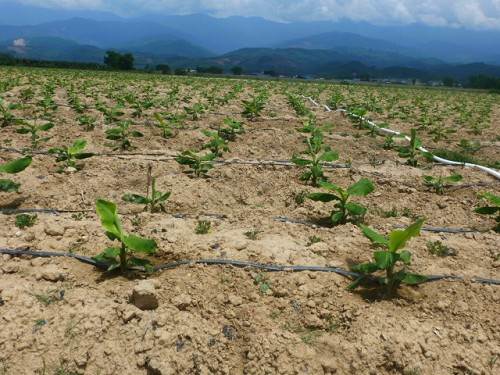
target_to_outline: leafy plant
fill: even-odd
[[[419,236],[424,220],[420,219],[405,229],[392,231],[387,237],[366,226],[361,225],[362,232],[376,247],[383,248],[374,252],[373,257],[375,261],[356,265],[351,267],[352,271],[362,274],[348,288],[353,289],[359,286],[362,282],[369,278],[374,278],[383,287],[385,296],[389,297],[393,295],[401,284],[414,285],[419,284],[428,280],[425,276],[409,272],[406,267],[410,265],[412,256],[410,252],[404,248],[409,240],[414,237]],[[381,276],[375,274],[381,272],[386,274]],[[403,267],[396,268],[399,263]]]
[[[205,176],[209,170],[213,168],[213,160],[217,157],[214,153],[202,154],[197,154],[192,151],[188,150],[178,155],[175,160],[180,164],[189,166],[196,177]]]
[[[307,149],[302,153],[305,157],[302,157],[295,155],[291,158],[293,163],[299,166],[308,167],[308,170],[303,173],[300,178],[303,182],[304,180],[307,184],[310,180],[313,186],[317,186],[322,181],[326,180],[322,166],[322,162],[331,162],[337,160],[339,156],[337,152],[333,151],[330,147],[323,144],[323,135],[321,131],[317,129],[312,134],[306,141]]]
[[[310,111],[306,106],[303,101],[299,96],[291,94],[288,94],[287,97],[289,105],[292,107],[298,116],[304,116],[309,115]]]
[[[131,137],[137,138],[145,136],[140,132],[135,130],[131,130],[130,127],[131,124],[130,121],[120,121],[115,128],[108,129],[105,133],[106,135],[106,139],[116,141],[116,147],[114,147],[114,150],[122,149],[123,150],[127,150],[132,148],[132,145],[129,139]]]
[[[77,121],[79,122],[79,125],[83,127],[86,131],[93,131],[96,125],[96,118],[91,116],[86,115],[82,115],[77,117]]]
[[[17,214],[15,218],[15,226],[21,229],[23,229],[27,227],[32,227],[35,223],[37,219],[37,215],[36,214],[32,215],[26,214]]]
[[[30,165],[32,161],[32,156],[17,159],[0,165],[0,173],[15,174],[19,173],[25,169]],[[18,192],[20,185],[9,179],[0,179],[0,191],[5,192]]]
[[[434,190],[436,193],[441,195],[444,194],[444,191],[448,184],[454,184],[459,182],[464,178],[458,174],[453,174],[450,176],[443,177],[441,176],[437,177],[429,176],[423,176],[424,184],[428,187]]]
[[[149,169],[148,178],[148,184],[146,196],[141,196],[143,195],[129,193],[124,195],[122,198],[126,202],[145,205],[145,210],[149,209],[151,213],[160,211],[163,212],[167,212],[164,205],[171,195],[171,192],[161,192],[156,190],[156,178],[152,177]]]
[[[19,134],[30,134],[31,138],[31,151],[38,149],[40,143],[48,141],[52,137],[41,137],[38,132],[46,132],[54,127],[54,123],[47,123],[42,125],[38,125],[23,123],[20,127],[15,130]]]
[[[211,227],[211,222],[209,221],[203,220],[199,220],[195,229],[195,233],[199,235],[203,235],[208,233]]]
[[[6,127],[10,125],[17,124],[21,121],[12,113],[12,110],[17,109],[18,105],[12,103],[10,104],[5,104],[5,103],[1,97],[0,100],[0,127]]]
[[[475,209],[475,212],[484,215],[496,215],[495,221],[497,223],[493,230],[500,234],[500,196],[495,195],[487,192],[480,195],[480,197],[489,202],[489,204]]]
[[[263,232],[262,231],[254,229],[253,230],[245,232],[244,235],[249,239],[254,241],[258,239],[258,235]]]
[[[154,115],[156,122],[155,121],[155,126],[161,129],[163,138],[171,138],[173,135],[173,131],[171,122],[160,114],[159,113],[155,113]]]
[[[466,139],[461,139],[458,145],[465,154],[471,154],[475,153],[481,149],[482,147],[480,142],[478,141],[470,141]]]
[[[324,189],[335,192],[337,194],[327,193],[314,193],[308,194],[307,198],[314,201],[327,202],[336,201],[335,208],[330,215],[330,219],[333,225],[345,224],[350,219],[354,221],[357,221],[364,216],[367,210],[365,207],[360,204],[348,201],[353,196],[365,196],[373,192],[375,188],[373,184],[370,180],[364,178],[345,189],[328,182],[322,181],[318,184]]]
[[[120,242],[120,247],[108,247],[100,254],[94,257],[95,260],[104,263],[108,266],[108,272],[120,268],[122,273],[126,272],[128,268],[136,266],[143,267],[147,270],[151,270],[152,266],[150,261],[146,259],[135,257],[136,253],[151,255],[155,253],[157,246],[154,240],[144,238],[134,235],[129,234],[123,230],[121,224],[116,205],[111,202],[100,199],[96,201],[96,210],[107,236],[110,240]]]
[[[266,100],[266,96],[261,94],[261,95],[254,96],[249,100],[244,100],[242,101],[244,108],[242,115],[250,120],[254,120],[259,117],[265,106]]]
[[[410,142],[409,146],[404,146],[399,148],[399,156],[407,159],[407,164],[411,166],[416,167],[418,163],[416,158],[417,158],[418,149],[421,147],[421,141],[417,137],[416,133],[416,129],[412,129],[411,132]]]
[[[218,133],[221,138],[227,141],[235,141],[237,136],[242,134],[245,132],[242,123],[238,121],[231,118],[224,118],[224,125],[218,129]]]
[[[441,257],[451,256],[455,256],[456,255],[456,251],[443,244],[441,241],[428,241],[426,245],[429,252],[434,255]]]
[[[222,156],[223,152],[229,152],[228,141],[221,137],[218,131],[203,130],[204,135],[210,138],[210,141],[203,145],[203,149],[208,149],[214,154],[218,157]]]
[[[191,107],[185,106],[184,109],[186,113],[186,114],[190,115],[193,121],[198,120],[200,117],[205,111],[206,110],[204,105],[200,103],[196,103]]]
[[[92,153],[88,153],[82,152],[85,148],[87,144],[87,141],[82,139],[76,139],[72,145],[67,147],[61,148],[51,148],[48,152],[52,154],[56,155],[56,162],[65,162],[65,168],[77,168],[77,160],[81,160],[89,158],[95,155]]]

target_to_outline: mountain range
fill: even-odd
[[[271,70],[285,74],[326,74],[352,67],[347,71],[369,73],[373,75],[384,74],[384,70],[397,68],[400,74],[414,74],[431,71],[435,75],[449,72],[459,78],[470,72],[500,74],[500,31],[484,31],[455,28],[433,27],[420,24],[384,26],[346,20],[334,22],[324,21],[280,23],[256,17],[239,17],[217,18],[202,14],[186,15],[144,15],[134,18],[123,18],[107,12],[56,10],[2,1],[0,16],[0,52],[24,58],[101,63],[107,49],[134,53],[138,67],[149,64],[168,63],[175,67],[216,65],[227,69],[238,64],[248,72]]]

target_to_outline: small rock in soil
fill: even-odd
[[[46,268],[41,271],[41,277],[45,280],[54,282],[61,281],[65,280],[66,276],[64,272],[54,265],[48,265]]]
[[[153,282],[149,280],[142,280],[134,287],[131,298],[131,302],[138,308],[142,310],[153,310],[157,308],[159,304],[157,295],[155,290],[155,286]]]

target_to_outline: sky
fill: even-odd
[[[136,16],[149,13],[180,14],[205,13],[220,17],[236,15],[245,16],[258,16],[277,21],[288,21],[335,20],[343,18],[360,21],[366,21],[379,24],[394,24],[419,22],[435,26],[459,26],[478,29],[500,29],[500,0],[16,0],[20,3],[50,7],[58,9],[77,9],[110,11],[123,16]]]

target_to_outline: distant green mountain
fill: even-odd
[[[178,39],[172,40],[163,40],[153,40],[123,48],[132,52],[134,52],[162,57],[180,57],[196,58],[213,56],[213,53],[208,50],[183,40]]]

